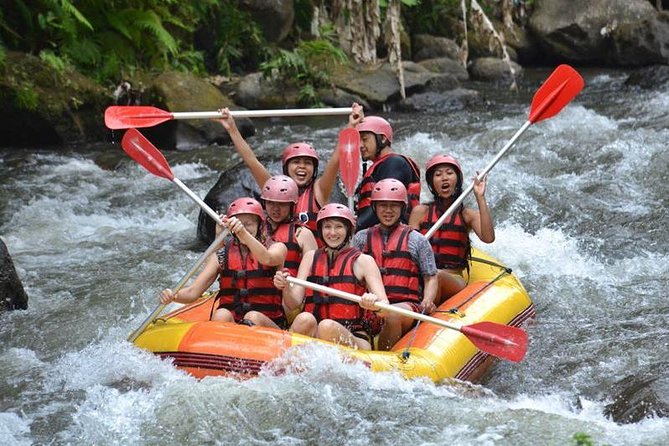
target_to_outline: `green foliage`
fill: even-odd
[[[6,52],[5,48],[1,43],[0,46],[0,70],[4,69],[6,60]]]
[[[451,36],[455,33],[450,27],[451,20],[444,20],[448,17],[461,17],[460,9],[461,5],[461,0],[422,0],[410,8],[402,8],[402,15],[409,29],[411,29],[413,34],[427,33],[444,36]]]
[[[76,1],[72,0],[4,0],[9,5],[0,12],[0,40],[10,49],[38,55],[56,67],[72,63],[76,68],[101,80],[118,80],[120,73],[138,68],[151,69],[163,69],[170,68],[185,69],[197,72],[203,70],[203,58],[195,54],[191,40],[193,31],[212,6],[220,3],[215,0],[201,0],[197,2],[182,2],[178,0],[118,0],[111,2],[103,0]]]
[[[32,111],[37,109],[39,104],[39,97],[38,93],[34,90],[33,86],[27,83],[23,83],[20,87],[14,90],[14,101],[19,109],[30,110]]]
[[[266,77],[274,76],[285,82],[293,82],[300,90],[300,99],[307,104],[316,105],[316,90],[320,87],[331,85],[330,75],[337,66],[348,62],[348,58],[343,51],[331,42],[332,32],[326,29],[321,32],[322,38],[305,41],[300,41],[295,49],[291,51],[280,49],[270,61],[262,63],[260,67]]]
[[[578,432],[573,435],[573,439],[576,445],[577,446],[592,446],[595,444],[594,443],[591,437],[587,434],[582,432]]]
[[[229,75],[236,71],[251,70],[257,68],[259,64],[268,58],[269,54],[265,48],[265,42],[260,27],[253,21],[248,13],[237,8],[236,2],[228,0],[219,3],[208,11],[206,19],[198,30],[197,35],[200,41],[198,45],[205,50],[207,66],[212,70],[216,70],[225,75]]]

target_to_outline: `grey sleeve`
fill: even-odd
[[[413,230],[409,236],[409,250],[411,255],[417,262],[422,275],[425,276],[437,275],[437,269],[433,251],[428,239],[417,231]]]
[[[361,250],[363,249],[366,239],[367,235],[367,229],[366,229],[356,233],[353,237],[351,243],[352,246],[357,248]]]

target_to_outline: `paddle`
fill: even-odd
[[[580,92],[584,85],[583,79],[573,68],[567,65],[560,65],[553,72],[534,95],[532,102],[528,120],[516,133],[499,152],[491,162],[478,174],[477,179],[481,181],[513,145],[522,134],[533,124],[554,116]],[[430,238],[444,222],[458,207],[475,186],[472,182],[460,195],[426,233],[425,237]]]
[[[212,243],[208,248],[200,257],[192,268],[182,278],[173,290],[174,294],[178,293],[201,266],[206,261],[209,256],[215,252],[228,234],[228,230],[223,230]],[[154,310],[135,331],[130,334],[127,339],[130,342],[134,342],[137,338],[146,328],[150,323],[154,321],[167,305],[168,304],[159,304]]]
[[[339,154],[339,160],[340,176],[345,188],[345,192],[348,199],[348,207],[354,213],[353,197],[359,176],[360,168],[360,137],[359,133],[356,129],[348,127],[340,131],[337,149]]]
[[[377,303],[376,308],[399,314],[421,321],[432,323],[450,329],[459,331],[463,334],[480,350],[497,357],[515,362],[521,361],[527,351],[527,333],[522,329],[492,322],[482,322],[469,325],[456,325],[440,319],[393,306],[389,304]],[[360,296],[289,276],[287,280],[290,284],[295,284],[324,293],[359,303],[362,300]]]
[[[105,125],[110,129],[124,129],[150,127],[174,119],[209,119],[220,118],[221,114],[217,111],[203,112],[170,112],[151,106],[109,106],[105,112]],[[341,115],[348,114],[353,110],[350,106],[342,108],[289,109],[244,111],[231,111],[231,115],[236,118],[284,117]]]
[[[124,151],[133,159],[153,174],[167,179],[175,183],[183,190],[217,222],[221,223],[220,216],[196,195],[175,176],[162,153],[136,129],[129,129],[124,136],[121,144]],[[228,230],[223,230],[198,260],[191,270],[184,276],[175,288],[175,293],[179,291],[199,268],[206,259],[213,253],[228,234]],[[154,310],[138,329],[133,332],[128,338],[130,342],[134,341],[144,330],[162,311],[166,305],[161,304]]]
[[[220,218],[218,214],[205,203],[177,178],[174,175],[170,167],[162,153],[145,137],[137,130],[133,128],[127,131],[122,139],[121,145],[124,151],[133,159],[153,174],[167,179],[171,181],[181,188],[184,192],[213,218],[216,222],[220,223]]]

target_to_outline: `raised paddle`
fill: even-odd
[[[348,199],[348,207],[353,213],[353,197],[358,180],[360,171],[360,136],[358,130],[348,127],[340,131],[339,136],[337,149],[339,154],[339,160],[340,176],[345,188],[345,193]]]
[[[151,106],[109,106],[105,112],[105,125],[110,129],[123,129],[151,127],[170,120],[191,119],[210,119],[221,118],[221,113],[217,111],[199,112],[170,112]],[[343,115],[351,113],[352,107],[337,108],[292,109],[231,111],[231,115],[236,118],[286,117],[297,117]]]
[[[216,222],[221,223],[220,218],[218,214],[205,203],[176,177],[174,175],[168,163],[162,153],[145,137],[137,130],[133,128],[128,130],[122,139],[121,144],[124,151],[133,159],[153,174],[169,180],[173,182],[189,195],[189,197],[207,212]]]
[[[418,320],[435,324],[450,329],[459,331],[469,339],[479,350],[497,357],[515,362],[521,361],[527,350],[527,333],[522,329],[492,322],[481,322],[469,325],[456,325],[443,320],[383,303],[376,303],[375,307],[385,311],[392,312]],[[289,276],[285,279],[290,283],[355,302],[360,303],[362,297],[349,293]]]
[[[478,181],[482,180],[519,138],[532,124],[552,117],[561,111],[582,89],[584,85],[583,78],[571,66],[562,64],[558,66],[546,80],[535,94],[532,101],[528,119],[499,152],[495,157],[477,176]],[[426,233],[425,237],[430,238],[444,222],[458,207],[475,186],[472,182],[450,206]]]
[[[228,230],[223,230],[216,238],[204,253],[200,257],[190,271],[184,275],[180,281],[173,290],[174,294],[178,293],[201,266],[206,261],[209,256],[215,252],[224,239],[228,234]],[[132,332],[127,338],[129,342],[134,342],[141,333],[145,330],[148,325],[156,319],[166,306],[168,304],[159,304],[154,310],[135,331]]]

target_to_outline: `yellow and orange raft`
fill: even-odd
[[[172,358],[174,365],[199,378],[215,375],[253,376],[258,374],[264,364],[282,356],[291,347],[311,342],[330,344],[320,340],[276,329],[210,321],[215,302],[214,295],[206,295],[197,301],[157,319],[145,329],[135,341],[136,345],[164,358]],[[389,351],[362,351],[338,346],[346,355],[362,361],[375,371],[398,371],[408,378],[426,377],[436,382],[449,378],[477,381],[492,364],[493,357],[478,350],[461,332],[422,322],[416,330],[411,330]],[[526,291],[515,275],[493,258],[473,248],[467,287],[439,307],[431,316],[460,325],[467,325],[485,321],[490,321],[517,327],[534,315],[534,306]]]

